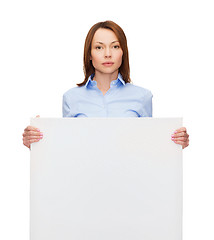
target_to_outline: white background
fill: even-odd
[[[29,123],[30,118],[38,114],[42,117],[61,117],[62,96],[65,91],[83,81],[83,66],[82,62],[84,41],[89,28],[98,21],[113,20],[123,28],[127,37],[130,55],[131,77],[133,83],[151,90],[154,96],[153,101],[153,117],[182,117],[190,135],[190,145],[183,153],[184,180],[183,235],[183,240],[200,239],[213,240],[214,192],[214,168],[213,139],[214,131],[212,114],[214,101],[212,80],[214,80],[214,8],[211,1],[206,0],[154,1],[94,1],[50,1],[46,0],[28,1],[21,0],[17,1],[3,0],[0,4],[0,78],[1,82],[0,93],[1,124],[0,179],[0,239],[9,240],[15,239],[29,240],[29,187],[30,173],[29,150],[22,145],[22,131]]]

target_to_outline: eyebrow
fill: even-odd
[[[120,42],[116,40],[111,43],[112,44],[118,42]],[[95,43],[103,44],[105,43],[101,42],[98,41],[98,42]]]

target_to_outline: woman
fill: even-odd
[[[131,84],[127,43],[126,37],[122,29],[115,23],[110,21],[96,23],[89,31],[85,41],[84,54],[84,71],[85,77],[84,81],[68,91],[63,96],[63,117],[152,117],[152,95],[150,91],[141,87]],[[32,126],[28,126],[24,131],[23,136],[23,144],[29,148],[31,143],[37,142],[44,137],[40,130]],[[172,141],[181,145],[183,149],[189,145],[189,136],[187,133],[186,128],[183,127],[176,130],[172,136]]]

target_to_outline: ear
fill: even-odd
[[[90,60],[92,60],[91,54],[90,56]]]

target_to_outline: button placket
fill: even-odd
[[[108,105],[107,101],[108,95],[106,95],[110,93],[108,92],[112,89],[109,89],[107,93],[103,96],[103,106],[105,113],[106,118],[108,115]]]
[[[105,96],[103,96],[103,106],[104,110],[106,107],[106,103]]]

